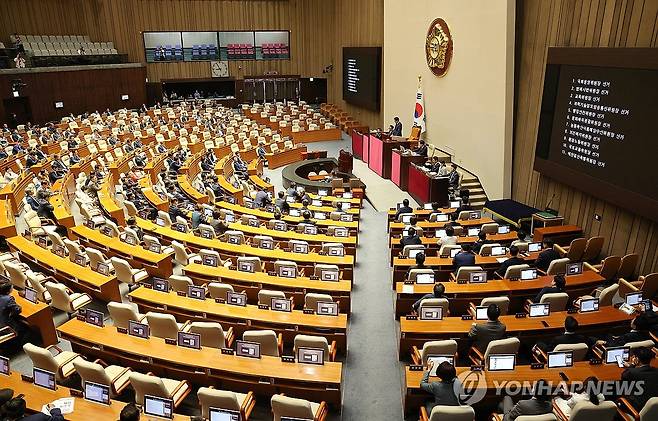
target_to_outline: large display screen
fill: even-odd
[[[658,184],[654,167],[658,153],[658,143],[654,138],[658,130],[658,49],[576,49],[550,48],[547,62],[534,168],[547,176],[645,216],[658,220]]]
[[[343,98],[346,102],[376,111],[380,110],[381,76],[381,47],[343,47]]]

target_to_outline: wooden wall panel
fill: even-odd
[[[357,119],[373,128],[384,126],[383,107],[383,55],[382,58],[382,82],[381,105],[380,111],[376,112],[345,103],[342,99],[342,48],[353,46],[357,47],[376,46],[383,47],[384,37],[384,0],[335,0],[335,19],[336,31],[334,47],[334,69],[329,77],[330,101],[337,104]],[[393,116],[385,117],[392,120]]]
[[[58,0],[54,1],[34,0],[1,0],[0,5],[0,41],[7,42],[10,34],[16,33],[20,34],[39,35],[46,34],[50,35],[83,34],[86,29],[84,20],[82,16],[82,11],[78,6],[78,0]]]
[[[132,62],[144,62],[142,31],[225,30],[291,30],[291,60],[251,61],[230,62],[229,69],[230,75],[237,78],[273,70],[283,74],[299,74],[304,77],[326,77],[328,81],[328,100],[339,104],[357,118],[374,127],[382,126],[381,114],[345,104],[342,100],[342,46],[383,46],[383,0],[101,0],[1,0],[0,5],[0,39],[7,41],[9,33],[54,34],[87,33],[93,41],[113,41],[119,51],[127,54]],[[147,77],[151,83],[162,79],[210,77],[210,65],[206,62],[191,63],[155,63],[147,65]],[[329,74],[322,74],[323,69],[333,62],[335,70]]]
[[[646,0],[556,0],[552,1],[532,0],[519,0],[518,33],[517,32],[518,54],[517,106],[515,112],[514,156],[513,175],[513,199],[544,208],[552,198],[551,206],[560,210],[570,223],[581,225],[589,235],[601,235],[606,237],[605,253],[621,255],[630,252],[639,252],[642,256],[639,273],[644,274],[658,270],[658,223],[641,217],[539,174],[532,170],[547,50],[551,46],[586,47],[657,47],[658,19],[658,2]],[[601,222],[594,219],[595,213],[602,216]]]
[[[144,81],[146,71],[143,66],[139,67],[99,70],[101,69],[71,71],[12,74],[0,74],[0,120],[4,119],[5,113],[2,100],[11,96],[11,80],[19,78],[28,86],[20,90],[21,95],[29,98],[33,123],[41,124],[45,122],[58,119],[66,115],[98,110],[102,111],[107,108],[114,110],[124,107],[131,108],[139,108],[146,100],[146,91]],[[56,109],[53,104],[57,101],[64,102],[64,109]],[[121,101],[122,94],[130,95],[128,101]]]

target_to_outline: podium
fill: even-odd
[[[401,137],[392,137],[386,133],[379,132],[369,134],[368,145],[368,164],[369,168],[381,177],[387,179],[391,179],[391,170],[392,152],[401,145],[408,148],[416,141],[410,141]]]
[[[449,202],[448,197],[448,177],[431,177],[423,170],[413,164],[409,166],[408,185],[408,193],[420,204],[425,203],[438,202],[440,207],[447,207]]]
[[[410,166],[412,163],[421,165],[426,159],[426,158],[419,155],[415,155],[408,152],[403,154],[399,149],[394,149],[391,155],[390,178],[400,189],[404,191],[408,190],[409,170]]]
[[[368,136],[368,134],[363,134],[356,130],[352,130],[352,136],[351,134],[352,142],[352,150],[354,157],[359,159],[363,159],[363,140],[364,136]]]

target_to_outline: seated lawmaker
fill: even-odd
[[[479,230],[478,236],[478,240],[474,243],[473,244],[473,250],[474,252],[479,254],[482,247],[484,245],[488,243],[487,236],[486,232],[480,231]]]
[[[441,283],[436,283],[433,288],[433,292],[423,295],[422,297],[412,304],[412,310],[417,311],[420,306],[421,302],[426,299],[441,298],[447,298],[444,293],[445,293],[445,286]]]
[[[460,406],[459,399],[455,392],[454,384],[457,377],[455,368],[449,361],[443,361],[437,368],[436,373],[440,380],[429,382],[429,376],[434,364],[432,361],[428,360],[425,372],[421,381],[420,386],[421,390],[433,395],[433,400],[426,403],[427,414],[431,414],[432,409],[436,406]]]
[[[517,240],[514,240],[511,244],[511,245],[515,245],[518,243],[525,243],[527,234],[522,230],[518,230],[517,233]]]
[[[534,303],[539,303],[544,294],[553,293],[560,293],[565,291],[566,281],[564,275],[559,274],[554,276],[550,286],[543,287],[533,300]]]
[[[453,261],[453,268],[455,272],[462,266],[471,266],[475,265],[475,255],[472,251],[472,246],[468,243],[463,243],[461,246],[461,251],[454,256]]]
[[[650,348],[638,348],[633,351],[634,357],[632,361],[622,373],[621,380],[628,382],[643,382],[642,393],[634,393],[627,397],[633,406],[637,411],[641,410],[650,398],[658,396],[658,368],[652,367],[651,364],[654,354]]]
[[[400,243],[403,247],[409,245],[419,245],[423,244],[421,239],[417,234],[415,229],[413,228],[409,228],[406,236],[404,236],[400,239]]]
[[[413,209],[409,205],[409,199],[404,199],[402,203],[402,206],[399,207],[395,215],[396,222],[400,214],[411,213],[413,213]]]
[[[509,253],[511,257],[504,261],[501,265],[499,269],[494,272],[501,277],[504,277],[507,270],[510,266],[519,265],[526,263],[522,258],[518,257],[519,251],[517,246],[512,245],[509,249]]]
[[[606,347],[610,347],[623,346],[630,342],[638,342],[651,339],[650,330],[649,331],[650,326],[648,321],[644,314],[640,314],[630,322],[630,330],[620,335],[607,335],[606,339],[597,341],[597,344]]]
[[[455,235],[454,229],[451,225],[445,228],[445,230],[446,236],[438,239],[437,243],[440,247],[444,245],[457,245],[458,241],[458,237],[456,236]]]
[[[510,396],[505,396],[499,407],[499,411],[504,414],[503,421],[512,421],[521,416],[530,415],[538,415],[547,414],[552,412],[552,396],[550,384],[545,379],[540,379],[535,384],[533,390],[533,396],[529,399],[524,399],[520,400],[515,404]]]
[[[413,152],[419,156],[426,157],[427,157],[428,153],[428,148],[424,140],[422,139],[421,139],[417,147],[412,149]]]
[[[556,346],[566,344],[572,345],[574,344],[583,343],[587,344],[590,349],[593,344],[592,338],[578,333],[579,323],[573,316],[569,315],[565,318],[564,325],[564,333],[555,337],[549,342],[538,342],[535,347],[545,352],[549,352],[555,349]]]
[[[473,323],[468,335],[472,344],[481,352],[485,352],[489,343],[494,340],[504,339],[506,328],[505,324],[498,320],[501,312],[499,306],[492,303],[487,308],[487,314],[488,320],[483,323]]]
[[[552,261],[561,258],[560,254],[553,248],[554,243],[552,239],[546,237],[542,242],[544,250],[540,252],[535,262],[535,267],[540,270],[547,271],[549,266]]]

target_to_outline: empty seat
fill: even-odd
[[[23,349],[31,360],[34,367],[55,373],[57,381],[66,380],[75,372],[74,361],[83,359],[80,355],[74,352],[67,351],[63,351],[59,348],[55,346],[51,346],[44,348],[28,343],[23,346]],[[57,350],[57,354],[53,355],[50,350]]]
[[[176,408],[191,391],[191,387],[187,380],[184,381],[162,378],[151,375],[132,372],[130,375],[130,382],[135,392],[135,401],[141,405],[144,403],[144,396],[147,395],[159,397],[172,400]]]
[[[110,387],[110,393],[112,397],[118,396],[130,383],[130,375],[133,371],[129,368],[113,365],[108,365],[104,366],[99,363],[90,362],[81,358],[73,359],[73,364],[77,373],[80,377],[83,384],[86,382],[92,382]]]

